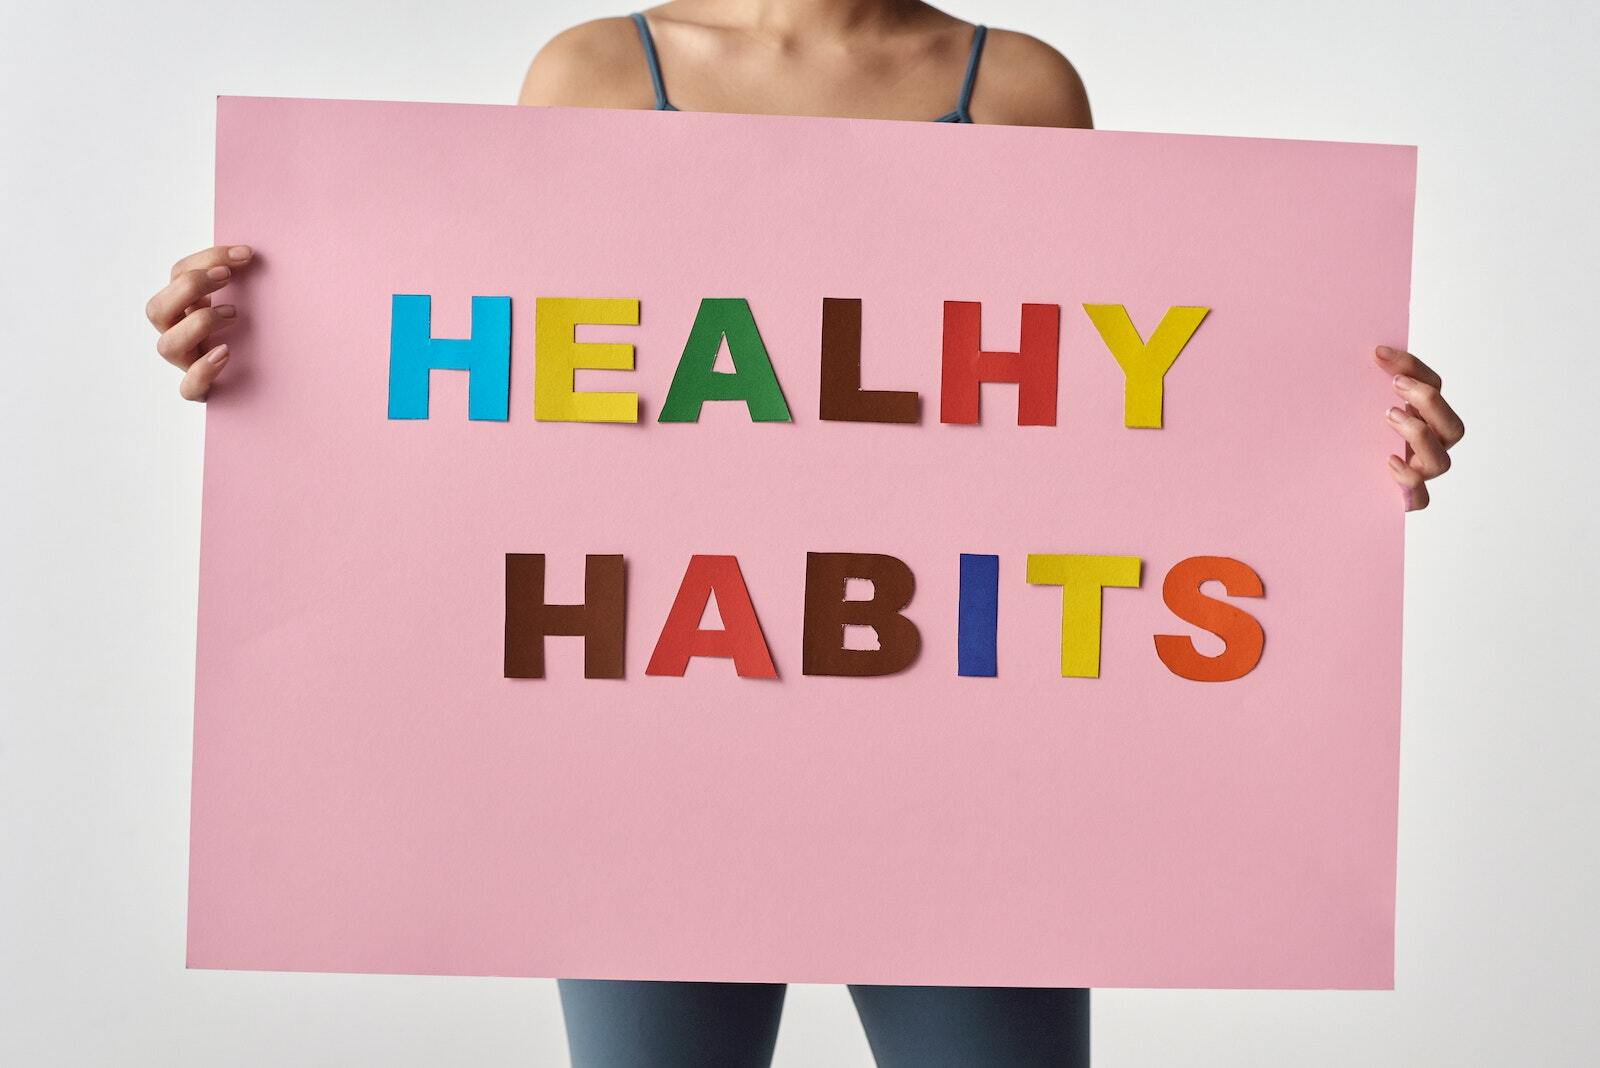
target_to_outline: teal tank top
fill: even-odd
[[[955,108],[931,121],[950,123],[972,123],[969,106],[978,66],[986,36],[986,26],[975,26],[967,64]],[[648,23],[644,15],[636,12],[630,16],[636,26],[643,49],[655,97],[654,111],[679,111],[667,98],[658,56]]]

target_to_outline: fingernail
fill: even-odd
[[[1405,469],[1405,464],[1397,456],[1391,455],[1388,458],[1388,465],[1391,470],[1397,474],[1402,473]]]
[[[228,279],[231,275],[231,270],[227,266],[219,265],[207,270],[206,275],[208,279],[215,281],[220,281]]]
[[[235,306],[226,304],[214,307],[214,311],[216,315],[222,318],[233,318],[236,313]]]
[[[230,351],[226,345],[221,345],[207,356],[208,361],[214,365],[221,365],[227,361]]]
[[[1386,417],[1390,422],[1398,424],[1404,421],[1405,414],[1400,408],[1392,407],[1386,411]]]
[[[1388,346],[1377,346],[1376,353],[1379,358],[1385,360],[1391,360],[1395,357],[1396,353],[1394,349]]]
[[[249,259],[252,254],[252,250],[250,246],[245,245],[231,246],[227,252],[228,258],[233,261],[238,262],[243,262]]]
[[[1409,391],[1417,384],[1415,380],[1405,375],[1396,375],[1393,380],[1394,387],[1399,390],[1404,391]]]

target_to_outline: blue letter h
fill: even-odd
[[[429,379],[432,369],[468,371],[468,419],[507,421],[509,398],[510,343],[510,297],[472,296],[471,339],[436,339],[431,336],[431,296],[394,294],[392,298],[388,406],[388,419],[427,419],[429,415]]]

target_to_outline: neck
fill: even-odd
[[[886,29],[905,19],[912,11],[924,5],[911,0],[739,0],[734,6],[733,17],[758,32],[780,36],[853,33],[873,29]]]

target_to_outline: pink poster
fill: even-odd
[[[1409,147],[778,117],[229,98],[219,101],[216,234],[259,253],[231,291],[245,317],[208,410],[196,704],[188,962],[203,968],[714,980],[987,985],[1384,988],[1392,985],[1403,509],[1387,470],[1389,383],[1370,352],[1406,341],[1415,151]]]

